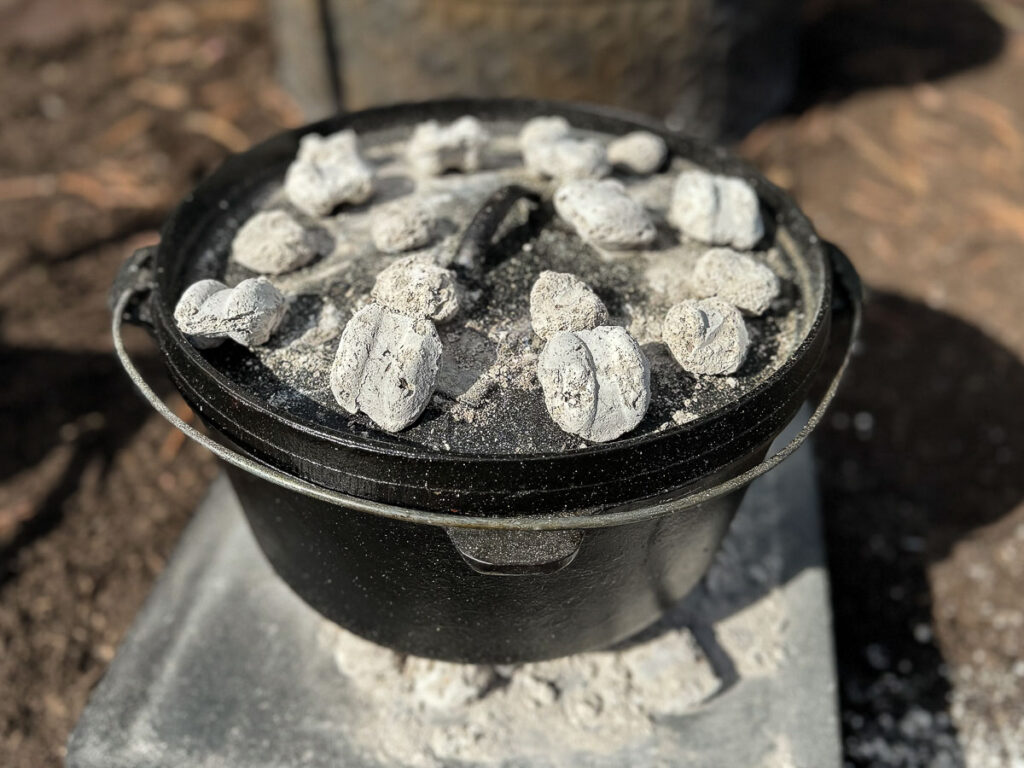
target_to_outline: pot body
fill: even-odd
[[[449,532],[441,527],[398,521],[347,510],[271,484],[247,472],[230,467],[227,471],[259,544],[276,571],[299,596],[327,618],[364,638],[406,653],[452,661],[475,663],[510,663],[540,660],[605,647],[632,635],[652,623],[695,586],[709,566],[745,491],[738,491],[689,509],[641,522],[582,531],[571,562],[548,573],[540,562],[517,574],[481,572],[469,564]],[[766,445],[705,480],[709,485],[745,470],[763,458]],[[531,532],[485,531],[480,536],[508,541]]]
[[[228,470],[259,544],[278,573],[302,598],[328,618],[366,638],[417,655],[467,662],[512,662],[550,658],[609,645],[651,624],[696,584],[706,570],[743,496],[740,490],[684,509],[667,503],[722,484],[756,465],[823,376],[826,383],[838,376],[853,339],[860,302],[855,273],[840,253],[825,246],[792,201],[751,169],[720,150],[684,136],[659,131],[673,153],[714,171],[747,178],[771,214],[770,222],[784,232],[805,305],[802,341],[777,372],[734,404],[692,424],[565,453],[522,456],[465,455],[419,450],[386,436],[345,433],[319,420],[277,411],[206,358],[217,353],[222,367],[244,351],[232,348],[199,353],[174,325],[173,311],[191,261],[210,253],[225,259],[232,230],[226,224],[264,179],[281,176],[304,134],[353,128],[361,134],[413,125],[425,119],[451,120],[468,113],[487,119],[520,121],[536,115],[562,115],[577,127],[616,135],[657,126],[605,110],[535,101],[461,100],[396,106],[346,115],[282,134],[227,162],[188,197],[162,229],[160,245],[123,269],[113,293],[140,297],[124,314],[152,329],[173,382],[196,413],[233,447],[226,453],[247,459]],[[401,507],[403,516],[370,513],[308,495],[253,468],[263,466],[321,490]],[[607,522],[584,530],[518,530],[501,518],[534,519],[599,512]],[[477,529],[458,527],[467,514],[494,518],[493,526]],[[447,516],[446,529],[424,515]],[[628,514],[656,507],[667,514]]]

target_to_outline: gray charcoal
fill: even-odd
[[[413,424],[424,411],[434,392],[442,350],[442,344],[433,323],[425,318],[414,318],[393,311],[379,304],[371,304],[355,314],[342,333],[337,354],[331,370],[330,385],[336,401],[349,413],[362,412],[381,428],[390,432],[397,432]]]
[[[667,146],[662,138],[648,131],[634,131],[610,142],[607,149],[607,159],[613,165],[638,175],[647,175],[657,172],[664,164],[668,154]]]
[[[736,252],[726,248],[716,248],[708,251],[697,260],[692,277],[692,284],[699,297],[719,296],[745,312],[754,315],[762,315],[780,293],[780,280],[767,265],[748,255]]]
[[[610,171],[604,146],[597,140],[571,137],[569,123],[562,117],[539,117],[526,122],[519,135],[519,141],[524,163],[529,170],[541,176],[563,180],[587,178],[599,178],[607,175]]]
[[[537,335],[546,340],[558,332],[589,330],[605,323],[608,317],[606,306],[587,284],[574,275],[546,270],[541,273],[531,289],[530,298],[530,313],[532,328]]]
[[[432,256],[426,254],[403,257],[385,269],[377,276],[372,293],[373,298],[381,304],[395,311],[414,317],[424,317],[437,322],[447,322],[459,312],[459,292],[454,272],[437,265]]]
[[[431,207],[419,201],[404,199],[398,202],[374,211],[372,217],[371,232],[375,248],[385,253],[399,253],[418,249],[430,244],[434,232],[436,217]]]
[[[317,249],[311,233],[284,210],[272,210],[255,214],[239,229],[232,244],[232,257],[239,265],[256,272],[275,275],[286,273],[307,265],[317,256]]]
[[[691,373],[710,375],[729,375],[737,371],[745,360],[749,347],[749,338],[742,314],[732,305],[717,296],[701,300],[687,300],[672,307],[667,314],[663,327],[663,338],[673,357],[683,369]]]
[[[636,427],[645,416],[650,400],[650,368],[646,358],[636,342],[625,329],[617,326],[601,326],[591,330],[557,333],[549,340],[540,356],[537,374],[543,390],[546,407],[551,417],[562,430],[595,442],[605,442],[615,439]]]
[[[297,208],[312,216],[327,216],[338,206],[344,204],[360,204],[369,199],[373,192],[373,170],[360,156],[355,131],[346,130],[325,137],[315,134],[308,134],[301,139],[296,159],[289,167],[285,177],[284,188],[288,197]]]
[[[610,179],[605,180],[581,179],[563,183],[554,194],[555,208],[559,215],[574,227],[583,239],[597,247],[613,250],[625,250],[649,245],[656,237],[656,228],[642,205],[633,200],[620,182]]]
[[[489,134],[475,117],[466,115],[446,126],[442,126],[436,121],[428,121],[417,125],[407,147],[407,159],[418,174],[424,176],[439,176],[447,171],[474,172],[481,168],[482,153],[489,140]]]
[[[287,308],[285,297],[264,277],[246,279],[232,289],[217,280],[203,280],[192,285],[181,296],[175,310],[175,319],[179,328],[197,348],[208,348],[217,345],[226,337],[242,345],[252,347],[266,343],[282,319]]]
[[[743,179],[714,175],[702,170],[690,170],[682,173],[675,183],[669,216],[670,221],[689,237],[711,245],[725,245],[744,250],[752,249],[765,234],[757,196],[752,187]]]

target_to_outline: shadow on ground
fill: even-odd
[[[0,346],[0,369],[7,373],[0,397],[0,483],[39,466],[51,452],[63,447],[68,453],[57,478],[44,481],[45,493],[31,495],[38,500],[22,522],[7,521],[0,530],[0,587],[7,580],[19,551],[60,525],[66,501],[79,490],[83,471],[97,462],[105,475],[118,452],[122,451],[152,412],[138,395],[115,357],[109,352],[73,352],[56,349]],[[151,353],[141,360],[147,372],[159,371],[156,356]]]
[[[905,85],[941,78],[994,60],[1003,48],[1006,34],[1000,24],[979,4],[970,0],[807,0],[800,39],[800,67],[797,95],[791,108],[801,111],[816,103],[838,100],[860,90]]]
[[[889,293],[878,293],[869,298],[858,358],[817,441],[835,617],[835,629],[848,756],[855,765],[927,765],[942,752],[958,754],[948,713],[949,684],[943,655],[933,638],[933,600],[928,573],[929,566],[947,557],[957,542],[1010,513],[1024,496],[1024,411],[1019,407],[1024,386],[1024,368],[1014,354],[975,327],[952,316]]]

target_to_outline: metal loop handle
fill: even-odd
[[[820,422],[833,399],[850,359],[852,344],[860,325],[860,300],[855,274],[838,251],[833,249],[832,258],[836,277],[842,282],[850,300],[851,322],[845,343],[846,351],[828,386],[807,422],[788,444],[752,468],[720,484],[677,499],[664,500],[645,507],[575,516],[541,515],[520,515],[505,517],[471,516],[412,509],[364,499],[322,487],[285,473],[225,446],[200,431],[173,413],[146,382],[126,351],[121,335],[127,308],[137,291],[125,290],[117,300],[113,309],[112,332],[116,354],[135,386],[158,413],[188,437],[208,449],[223,461],[286,489],[349,509],[401,521],[454,528],[547,531],[609,527],[657,518],[691,508],[736,491],[777,466],[796,451]]]

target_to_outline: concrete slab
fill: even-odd
[[[658,625],[627,644],[636,650],[670,633],[690,632],[718,680],[716,692],[672,717],[660,717],[616,751],[602,755],[588,751],[586,734],[540,757],[517,753],[516,742],[496,759],[485,762],[453,753],[439,754],[426,733],[421,747],[407,735],[402,753],[385,749],[391,731],[417,712],[399,712],[374,709],[379,700],[351,683],[358,675],[345,665],[380,662],[385,650],[370,646],[365,659],[337,656],[323,641],[346,642],[346,633],[323,620],[276,578],[255,544],[228,483],[222,477],[214,485],[86,709],[69,743],[68,768],[161,768],[186,765],[202,767],[440,765],[563,766],[761,766],[775,768],[828,768],[841,765],[828,593],[812,454],[806,447],[752,487],[704,584]],[[560,709],[537,711],[545,726],[556,727]]]

